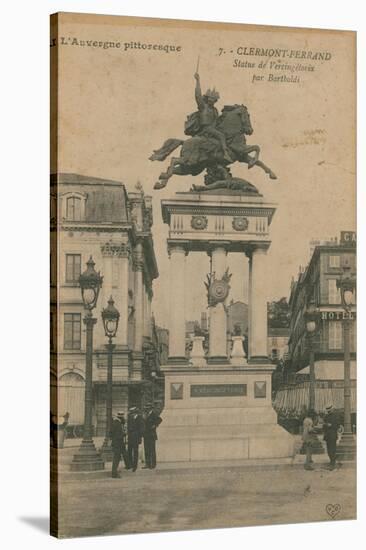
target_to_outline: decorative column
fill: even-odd
[[[249,264],[250,294],[250,320],[249,343],[249,362],[268,363],[267,342],[267,299],[266,294],[267,286],[266,275],[267,277],[266,254],[266,248],[256,248],[252,251],[251,260]]]
[[[100,246],[103,259],[103,267],[105,275],[105,287],[102,288],[102,296],[104,303],[108,301],[109,297],[113,294],[121,314],[117,343],[127,347],[128,343],[128,299],[129,262],[130,248],[128,242],[114,242],[110,241]],[[113,261],[118,269],[118,288],[113,288],[117,285],[113,281]]]
[[[143,250],[142,242],[138,242],[134,251],[134,263],[135,285],[135,330],[134,351],[140,352],[142,351],[144,320],[144,313],[143,309],[144,305],[143,292],[144,294],[143,281],[143,269],[144,265]]]
[[[251,343],[252,309],[252,251],[251,249],[246,252],[248,259],[248,327],[247,350],[247,360],[249,360],[251,353]]]
[[[101,246],[102,259],[103,261],[102,268],[104,276],[104,282],[103,286],[101,290],[101,301],[103,304],[107,303],[109,298],[113,293],[112,285],[113,273],[114,250],[115,244],[109,241],[102,245]],[[102,340],[104,336],[103,328],[101,324],[96,325],[96,344],[98,345]]]
[[[120,288],[116,295],[116,302],[120,311],[119,333],[118,331],[117,342],[127,347],[128,345],[128,323],[129,311],[128,307],[129,303],[129,297],[128,293],[129,283],[129,250],[126,246],[124,251],[120,257],[120,278],[119,282]]]
[[[145,286],[144,284],[144,296],[143,294],[144,300],[144,336],[150,339],[152,335],[151,324],[151,311],[152,289],[152,284],[151,280],[145,272],[144,277]]]
[[[210,314],[209,352],[209,358],[215,361],[227,361],[227,315],[224,304],[227,297],[228,290],[228,286],[223,280],[227,267],[227,252],[226,247],[221,243],[216,244],[212,244],[210,252],[211,258],[211,289],[215,289],[216,298],[213,304],[211,299],[209,308]],[[220,299],[220,292],[222,295],[222,299]]]
[[[186,362],[185,349],[185,261],[186,251],[183,245],[170,245],[169,249],[170,265],[170,313],[169,336],[169,361],[182,362]]]
[[[152,335],[152,305],[153,291],[151,285],[148,287],[147,294],[147,309],[148,335],[151,339]]]

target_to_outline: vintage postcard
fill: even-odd
[[[356,36],[355,32],[65,13],[51,15],[51,406],[50,415],[51,467],[51,535],[70,537],[356,519],[356,200],[355,147],[356,125]]]

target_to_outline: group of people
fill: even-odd
[[[315,411],[309,411],[303,422],[303,433],[302,437],[305,449],[306,455],[304,466],[305,470],[314,470],[312,457],[313,451],[318,441],[317,434],[323,432],[323,437],[326,444],[329,461],[329,469],[333,471],[336,467],[336,455],[338,432],[340,424],[338,416],[332,405],[329,405],[326,409],[326,413],[324,421],[321,425],[316,422],[316,416]]]
[[[139,409],[134,406],[129,408],[127,422],[125,418],[124,412],[118,412],[117,416],[113,419],[112,426],[111,441],[113,453],[112,470],[112,478],[119,478],[118,466],[122,457],[126,470],[136,471],[138,466],[139,450],[139,445],[144,442],[145,468],[154,469],[156,466],[156,452],[157,428],[162,421],[161,417],[157,414],[151,404],[147,404],[144,409],[144,414],[142,415]]]

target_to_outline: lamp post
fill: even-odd
[[[108,342],[106,346],[108,354],[107,373],[107,383],[106,406],[106,429],[105,438],[101,450],[104,461],[108,461],[112,460],[111,436],[112,426],[112,402],[113,380],[113,351],[116,345],[112,343],[112,339],[116,336],[120,315],[120,313],[114,305],[114,301],[111,295],[108,302],[108,306],[102,310],[102,317],[105,334],[108,338]]]
[[[317,310],[316,310],[314,302],[311,302],[306,310],[304,315],[309,346],[309,377],[310,381],[309,390],[309,401],[308,406],[309,410],[314,411],[315,409],[315,378],[314,355],[314,345],[313,341],[314,335],[317,329],[317,325],[319,317]]]
[[[74,456],[71,465],[71,471],[91,471],[104,469],[104,463],[99,452],[96,451],[92,435],[92,413],[93,391],[93,328],[97,321],[92,315],[92,311],[96,306],[99,294],[103,281],[103,277],[94,270],[95,263],[91,256],[87,263],[87,269],[80,275],[79,282],[81,289],[82,298],[86,312],[83,320],[86,327],[86,358],[85,381],[85,403],[84,424],[83,439],[78,451]]]
[[[320,317],[319,312],[315,307],[315,303],[311,301],[304,315],[309,347],[309,393],[308,410],[314,412],[315,412],[315,387],[316,381],[315,377],[314,352],[314,336],[319,326]],[[312,450],[313,454],[322,454],[324,451],[322,444],[317,437],[317,443],[313,444]]]
[[[157,377],[157,373],[155,369],[155,367],[153,367],[151,371],[152,387],[152,401],[154,407],[155,405],[155,385]]]
[[[337,457],[341,459],[351,460],[355,458],[356,454],[356,443],[352,432],[351,417],[351,383],[350,360],[350,329],[352,316],[351,311],[351,306],[353,302],[353,297],[356,284],[355,278],[351,275],[349,263],[343,265],[343,272],[341,276],[337,281],[337,287],[340,291],[342,304],[344,310],[343,321],[344,366],[344,431],[342,435],[341,440],[337,448]]]

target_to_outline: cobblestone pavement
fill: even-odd
[[[240,468],[209,467],[195,470],[139,470],[135,473],[123,470],[120,479],[105,478],[63,481],[60,485],[59,506],[59,528],[61,537],[91,536],[113,534],[195,529],[319,521],[330,521],[356,518],[356,471],[351,464],[330,472],[321,464],[317,464],[315,471],[306,471],[300,466],[283,465],[270,467]]]

